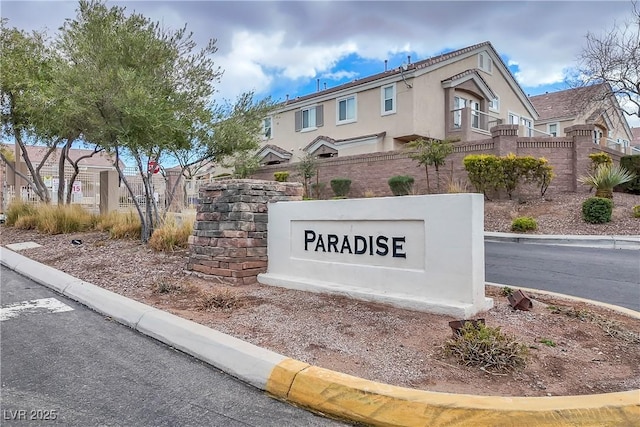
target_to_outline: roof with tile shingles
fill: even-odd
[[[569,89],[530,97],[531,101],[538,112],[540,121],[555,119],[576,117],[583,110],[586,102],[595,100],[602,99],[603,90],[607,87],[603,84],[589,86]]]

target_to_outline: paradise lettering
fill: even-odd
[[[316,252],[350,254],[363,255],[367,254],[371,256],[375,255],[382,256],[387,256],[390,252],[392,257],[397,258],[406,258],[406,254],[403,246],[406,241],[405,236],[399,237],[388,237],[383,235],[373,236],[350,235],[325,234],[317,233],[312,230],[305,230],[304,243],[304,251],[312,250]]]

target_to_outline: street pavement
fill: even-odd
[[[262,392],[196,359],[135,331],[91,310],[16,273],[3,266],[1,270],[0,300],[3,308],[0,318],[1,351],[0,355],[1,395],[0,426],[64,425],[69,426],[336,426],[345,424],[317,416],[309,412],[273,399]],[[41,303],[23,304],[28,301]]]

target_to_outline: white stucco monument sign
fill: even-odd
[[[481,194],[449,194],[443,195],[411,196],[323,201],[278,202],[268,205],[268,271],[258,276],[260,283],[302,290],[342,294],[358,299],[388,303],[401,307],[467,318],[492,307],[492,300],[484,296],[484,200]]]

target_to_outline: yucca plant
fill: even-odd
[[[604,198],[613,199],[613,188],[619,185],[635,179],[636,175],[619,165],[614,165],[605,163],[599,165],[593,174],[589,174],[578,179],[581,183],[596,189],[595,196]]]

